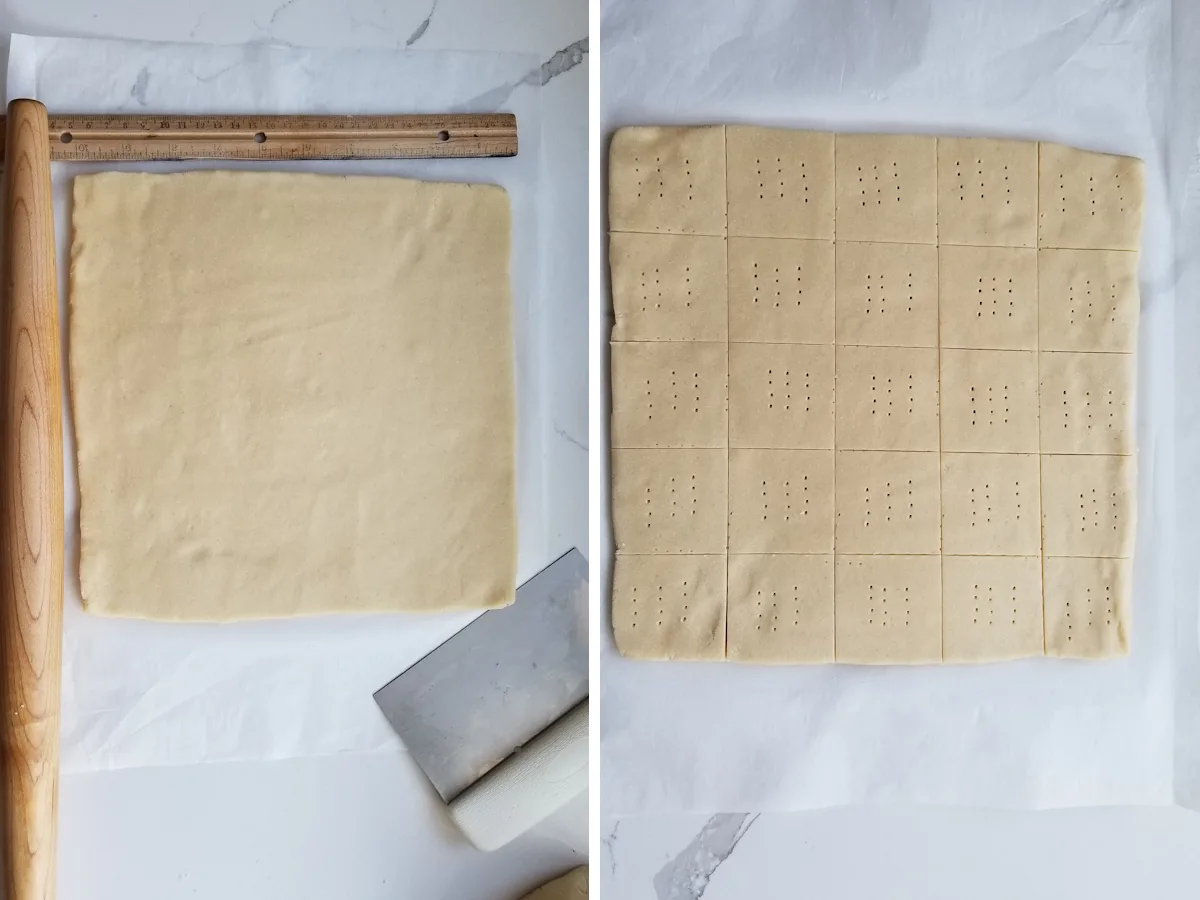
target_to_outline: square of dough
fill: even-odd
[[[1040,556],[947,556],[942,559],[943,578],[942,593],[943,659],[947,663],[996,661],[1043,655],[1042,565]]]
[[[834,455],[832,450],[734,450],[729,456],[729,552],[734,553],[831,553],[833,549]]]
[[[835,460],[835,546],[837,553],[862,554],[937,554],[940,547],[939,518],[939,453],[928,452],[838,451]]]
[[[1132,405],[1135,357],[1129,354],[1044,352],[1040,356],[1041,384],[1041,449],[1043,453],[1077,453],[1118,454],[1134,452],[1133,410]]]
[[[771,448],[833,448],[834,384],[834,351],[832,346],[756,343],[752,344],[734,343],[729,345],[730,387],[729,440],[732,447]]]
[[[835,447],[843,449],[938,450],[938,362],[936,349],[837,346],[836,353]]]
[[[840,556],[836,557],[835,594],[835,656],[839,663],[874,664],[915,664],[940,662],[942,646],[940,557],[936,556]]]
[[[727,454],[725,450],[616,450],[612,451],[613,522],[617,551],[624,553],[723,553],[726,549]]]
[[[942,391],[941,430],[943,451],[1038,452],[1038,355],[1031,351],[977,350],[943,350],[941,354],[941,387]]]
[[[725,240],[721,237],[613,232],[609,238],[609,255],[615,323],[612,333],[612,341],[724,341],[727,337],[726,263]]]
[[[1144,174],[1142,162],[1135,158],[1091,152],[1042,141],[1039,146],[1039,247],[1052,248],[1137,250],[1140,242],[1144,200]]]
[[[1072,658],[1106,658],[1126,656],[1129,650],[1132,584],[1132,561],[1127,559],[1082,558],[1058,558],[1047,556],[1044,562],[1045,653],[1049,656]]]
[[[1136,349],[1139,306],[1137,253],[1126,251],[1086,250],[1040,250],[1038,254],[1039,303],[1040,309],[1040,346],[1042,350],[1132,352]]]
[[[943,245],[954,244],[1020,247],[1035,247],[1037,233],[1038,145],[1034,142],[972,138],[939,137],[937,141],[938,239]]]
[[[939,250],[940,331],[942,347],[984,349],[1037,349],[1039,297],[1037,251],[1031,249],[988,247],[943,246]]]
[[[834,332],[834,244],[825,241],[735,237],[729,239],[729,339],[736,341],[770,341],[817,344],[832,343]]]
[[[829,133],[728,125],[726,132],[728,163],[728,226],[730,235],[769,237],[833,239],[834,223],[833,197],[834,135]]]
[[[508,196],[495,186],[275,172],[198,171],[166,175],[107,173],[75,177],[70,288],[70,364],[81,495],[81,588],[87,610],[101,614],[169,620],[233,620],[345,612],[477,609],[511,604],[516,580],[515,411]]]
[[[839,241],[836,248],[836,337],[838,343],[884,346],[938,347],[938,249],[931,245]]]
[[[974,555],[1037,556],[1041,551],[1040,512],[1040,475],[1039,456],[1031,454],[950,453],[941,454],[942,551],[949,554]]]
[[[612,446],[619,448],[688,447],[717,448],[726,446],[727,345],[723,343],[697,342],[624,342],[611,344],[612,392]]]
[[[609,226],[612,231],[663,232],[690,234],[724,235],[726,231],[726,189],[725,130],[723,126],[699,127],[628,127],[617,130],[610,143],[609,188]]]
[[[833,557],[829,555],[730,555],[729,560],[728,659],[751,663],[782,664],[830,663],[834,661],[834,624]]]
[[[933,244],[937,242],[937,182],[936,139],[929,136],[870,134],[838,134],[835,139],[836,233],[837,240],[906,242]]]
[[[1132,557],[1135,533],[1136,485],[1136,464],[1133,456],[1073,455],[1042,455],[1042,481],[1043,553],[1048,556]]]
[[[621,555],[617,556],[614,569],[612,619],[615,643],[622,655],[631,658],[659,660],[719,660],[725,658],[726,616],[726,558],[722,555]]]

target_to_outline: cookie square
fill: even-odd
[[[609,236],[609,255],[615,323],[612,333],[612,341],[724,341],[727,337],[726,263],[725,240],[719,237],[663,234],[614,233]]]
[[[728,226],[730,235],[768,237],[833,239],[834,219],[833,199],[834,135],[830,133],[776,129],[747,126],[728,126],[726,130],[728,163]]]
[[[727,484],[727,452],[723,450],[649,449],[614,449],[611,454],[614,531],[617,551],[623,553],[660,554],[718,554],[726,552]]]
[[[1130,456],[1072,455],[1042,455],[1042,492],[1043,544],[1045,556],[1120,557],[1132,557],[1135,536],[1136,472],[1135,458]]]
[[[1127,559],[1081,558],[1057,558],[1048,556],[1044,562],[1044,579],[1045,651],[1047,656],[1096,659],[1127,656],[1129,650],[1132,589],[1132,561]]]
[[[1144,168],[1142,162],[1135,158],[1091,152],[1042,141],[1039,146],[1039,247],[1050,248],[1137,250],[1140,242],[1144,200]]]
[[[939,258],[940,326],[941,346],[945,348],[997,349],[1037,349],[1039,297],[1037,253],[1034,249],[955,246],[942,245],[938,250]]]
[[[765,448],[802,448],[817,449],[833,447],[834,389],[834,352],[832,346],[801,345],[797,344],[734,343],[729,345],[730,387],[729,440],[732,447]]]
[[[1038,556],[1041,551],[1040,515],[1040,468],[1038,454],[953,453],[941,454],[941,499],[942,549],[944,553],[968,556]]]
[[[726,620],[726,558],[722,555],[617,555],[613,579],[612,620],[615,643],[622,655],[630,658],[654,660],[722,660],[725,656]]]
[[[948,349],[941,352],[941,449],[947,452],[994,452],[1025,453],[1038,452],[1038,355],[1031,351],[970,350]]]
[[[730,553],[832,553],[834,537],[833,507],[834,495],[834,455],[832,450],[734,450],[729,451],[729,523],[728,544]]]
[[[1037,234],[1038,148],[1036,142],[972,138],[939,137],[937,141],[938,237],[940,243],[986,246],[1035,247]]]
[[[941,583],[940,558],[936,556],[839,556],[835,560],[835,656],[839,663],[874,664],[914,664],[939,662],[942,656]]]
[[[939,509],[939,454],[934,452],[838,451],[835,460],[835,549],[840,554],[937,554],[940,548]]]
[[[729,334],[733,341],[766,341],[817,344],[832,343],[834,332],[834,244],[825,241],[735,237],[729,239]]]
[[[725,130],[723,126],[689,127],[639,127],[624,127],[613,135],[609,151],[609,226],[612,231],[663,232],[686,234],[724,235],[726,219]]]
[[[835,447],[843,449],[938,450],[938,359],[936,349],[879,347],[836,346]]]
[[[836,247],[836,338],[838,343],[881,346],[938,347],[938,249],[932,245],[839,241]]]
[[[996,661],[1043,655],[1042,569],[1040,556],[947,556],[942,557],[942,595],[943,661],[948,663]]]
[[[730,555],[729,560],[728,660],[764,664],[801,664],[830,663],[834,661],[834,624],[833,557],[829,555]]]
[[[1041,449],[1043,453],[1082,454],[1122,454],[1134,451],[1133,394],[1135,357],[1127,354],[1056,352],[1042,352],[1040,356]]]
[[[835,227],[837,240],[902,242],[933,244],[937,242],[937,183],[936,138],[927,136],[872,134],[838,134],[835,138]]]
[[[727,378],[727,346],[722,343],[694,342],[625,342],[611,344],[613,403],[611,445],[617,448],[697,447],[716,448],[727,446],[726,400]]]
[[[1038,254],[1038,267],[1040,319],[1040,349],[1047,350],[1133,353],[1136,348],[1139,306],[1137,253],[1126,251],[1088,250],[1040,250]]]

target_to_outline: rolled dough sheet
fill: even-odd
[[[81,589],[86,609],[100,614],[171,620],[221,620],[362,611],[424,611],[498,607],[512,602],[516,572],[514,469],[515,414],[509,261],[510,214],[507,196],[499,187],[380,178],[206,171],[171,175],[105,173],[75,178],[70,289],[70,369],[81,495]]]
[[[583,900],[588,897],[588,866],[581,866],[546,884],[526,896],[523,900]]]

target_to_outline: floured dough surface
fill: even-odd
[[[613,511],[618,553],[612,611],[618,646],[628,657],[725,660],[764,664],[989,662],[1031,656],[1109,657],[1128,653],[1136,502],[1134,422],[1137,270],[1144,188],[1141,162],[1044,143],[902,135],[848,135],[733,127],[621,129],[611,144],[610,212],[613,301]],[[724,561],[724,592],[712,582]]]
[[[298,174],[211,172],[164,175],[106,173],[75,178],[70,292],[70,368],[81,494],[81,581],[85,607],[96,613],[170,620],[223,620],[339,612],[467,609],[504,606],[513,600],[516,562],[513,354],[509,276],[510,211],[506,194],[499,187]]]

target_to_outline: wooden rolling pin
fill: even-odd
[[[62,416],[58,312],[47,112],[37,101],[16,100],[8,105],[4,208],[4,293],[0,321],[3,407],[0,422],[0,688],[4,717],[0,732],[0,768],[3,784],[3,881],[6,900],[49,900],[55,895],[64,538]]]

